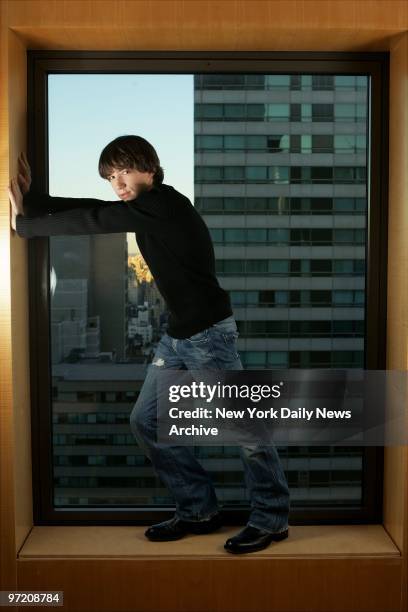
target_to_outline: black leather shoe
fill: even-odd
[[[260,529],[248,525],[235,536],[227,540],[224,547],[228,552],[235,553],[247,553],[261,550],[267,547],[271,542],[283,540],[288,537],[289,529],[279,533],[273,533]]]
[[[151,526],[145,532],[145,536],[152,541],[168,541],[181,539],[183,537],[188,534],[208,534],[220,528],[222,524],[220,512],[215,515],[206,521],[188,521],[182,520],[175,516],[171,519]]]

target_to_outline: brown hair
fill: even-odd
[[[124,135],[118,137],[105,146],[101,153],[98,166],[99,173],[102,178],[107,178],[113,168],[123,169],[125,167],[137,169],[141,172],[154,172],[153,181],[156,185],[161,184],[164,179],[164,173],[163,169],[160,165],[160,161],[155,149],[147,140],[140,136],[134,135]]]

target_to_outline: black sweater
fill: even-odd
[[[186,338],[231,315],[232,311],[228,293],[221,288],[216,278],[214,250],[207,226],[188,198],[169,185],[161,184],[141,193],[132,201],[106,201],[88,198],[55,197],[31,191],[24,195],[24,215],[16,215],[16,230],[19,236],[28,238],[42,236],[96,234],[126,232],[135,232],[139,248],[169,309],[169,321],[168,334],[175,338]]]

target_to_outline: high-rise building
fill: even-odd
[[[215,247],[219,281],[230,294],[240,333],[238,346],[245,368],[303,367],[362,367],[364,350],[365,227],[366,205],[367,78],[362,76],[227,74],[195,75],[195,203],[210,229]]]

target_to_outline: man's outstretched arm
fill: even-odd
[[[30,197],[36,200],[40,209],[55,210],[59,211],[32,217],[23,215],[20,206],[15,218],[15,228],[19,236],[29,238],[42,236],[63,235],[80,235],[125,232],[163,232],[168,231],[165,222],[171,219],[172,213],[171,203],[162,189],[154,187],[150,190],[142,192],[136,199],[127,202],[121,201],[107,201],[89,198],[66,198],[50,196],[46,194],[32,193]],[[35,208],[36,202],[32,201]]]
[[[30,218],[60,212],[77,208],[88,208],[96,205],[104,201],[93,198],[80,198],[68,197],[50,196],[50,195],[31,188],[27,193],[23,194],[23,205],[25,217],[26,216]]]

